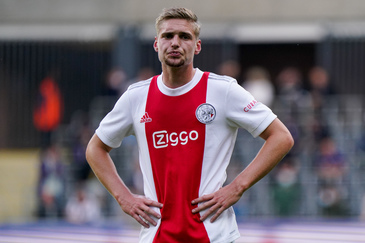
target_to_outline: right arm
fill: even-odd
[[[158,202],[145,198],[147,197],[132,194],[128,188],[124,183],[118,174],[114,163],[109,154],[112,148],[103,143],[95,133],[87,146],[86,155],[87,161],[98,179],[116,200],[124,212],[132,217],[143,226],[148,228],[149,224],[144,221],[145,220],[156,227],[156,222],[150,216],[160,218],[160,215],[150,207],[155,207],[162,208],[162,204]]]

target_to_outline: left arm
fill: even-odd
[[[290,150],[294,144],[293,138],[288,130],[280,120],[276,118],[266,129],[260,136],[266,141],[255,158],[253,160],[230,184],[213,193],[197,198],[192,201],[193,205],[200,203],[203,203],[191,211],[194,213],[198,213],[203,210],[208,209],[201,217],[202,222],[210,215],[213,215],[210,222],[214,222],[222,212],[237,202],[246,190],[247,190],[271,171],[276,165]]]

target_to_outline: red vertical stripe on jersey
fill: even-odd
[[[198,214],[193,215],[191,211],[193,208],[191,201],[199,196],[199,191],[204,150],[205,136],[205,124],[200,123],[195,116],[195,111],[199,105],[206,102],[206,94],[208,73],[204,73],[203,77],[195,87],[187,93],[180,96],[169,96],[165,95],[158,89],[157,82],[157,77],[154,77],[150,85],[146,107],[147,112],[152,121],[145,124],[146,135],[150,154],[154,179],[158,200],[165,205],[161,210],[161,223],[153,242],[167,242],[171,243],[176,242],[210,242],[204,226],[200,219]]]

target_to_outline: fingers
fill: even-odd
[[[209,216],[212,216],[210,220],[213,223],[223,212],[225,210],[233,204],[234,203],[228,203],[225,199],[225,197],[219,196],[218,192],[215,193],[206,195],[203,196],[193,200],[191,204],[195,205],[199,203],[201,204],[196,207],[192,211],[193,214],[201,212],[204,210],[206,210],[202,216],[201,214],[200,220],[202,221],[206,220]]]
[[[192,210],[193,213],[197,213],[210,207],[216,203],[212,200],[214,198],[214,194],[207,194],[209,195],[205,195],[191,201],[192,205],[195,205],[201,203],[200,205]]]
[[[156,222],[152,219],[151,219],[149,215],[150,215],[158,219],[162,218],[161,217],[161,215],[153,209],[151,207],[163,208],[163,204],[152,200],[149,200],[149,199],[144,203],[148,206],[144,207],[143,213],[139,215],[141,216],[146,220],[152,224],[152,225],[156,226]]]
[[[151,227],[149,226],[151,225],[156,226],[157,224],[155,220],[150,217],[150,215],[152,215],[156,217],[158,220],[160,217],[161,216],[154,211],[155,210],[150,209],[149,210],[143,211],[144,210],[140,210],[135,214],[134,218],[142,225],[147,228]]]
[[[219,204],[212,200],[207,202],[206,202],[197,207],[192,210],[192,213],[197,213],[207,209],[207,210],[200,218],[201,221],[203,221],[207,219],[210,215],[214,215],[213,216],[210,220],[210,222],[214,222],[220,215],[225,209],[222,205]]]
[[[147,221],[145,221],[142,217],[137,214],[134,214],[133,217],[137,222],[146,228],[149,228],[150,227]]]
[[[192,199],[192,204],[194,205],[200,203],[213,199],[214,195],[212,194],[207,194],[209,195],[205,195],[193,200]]]
[[[209,221],[213,222],[223,211],[224,210],[219,211],[220,207],[220,206],[214,199],[214,194],[208,194],[210,195],[205,195],[196,199],[195,198],[192,202],[193,205],[200,203],[202,203],[197,207],[192,210],[192,212],[193,214],[198,213],[202,211],[207,209],[207,210],[200,218],[201,221],[203,221],[209,217],[211,215],[215,213],[215,214],[211,220]],[[219,212],[218,211],[220,212],[219,215],[215,215]]]
[[[163,204],[149,199],[147,199],[145,203],[146,205],[155,207],[162,208],[163,206]]]
[[[210,220],[211,223],[213,223],[222,213],[225,209],[224,207],[220,207]],[[208,217],[208,215],[205,215],[207,216],[203,219],[207,219],[205,218]],[[203,216],[205,216],[204,214]]]
[[[138,196],[134,198],[134,202],[130,203],[128,207],[123,209],[125,212],[131,216],[139,223],[143,226],[147,228],[151,225],[155,226],[157,225],[156,220],[161,218],[160,214],[151,207],[162,208],[163,205],[161,203],[139,196]]]
[[[208,212],[211,211],[211,208],[215,203],[214,201],[210,200],[211,201],[207,201],[201,204],[197,207],[192,210],[193,213],[197,213],[206,209],[210,208],[208,211]]]

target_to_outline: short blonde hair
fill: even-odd
[[[159,33],[161,24],[163,22],[166,20],[173,19],[184,19],[192,23],[194,28],[194,33],[197,39],[199,38],[201,25],[198,20],[198,18],[196,14],[192,11],[188,9],[184,8],[171,8],[167,9],[163,9],[162,13],[156,18],[155,26],[157,34]]]

